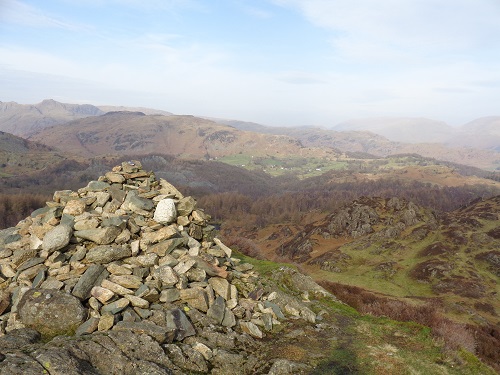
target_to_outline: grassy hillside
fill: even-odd
[[[272,342],[273,348],[267,348],[264,341],[263,347],[270,350],[276,355],[292,361],[308,358],[316,367],[312,374],[377,374],[495,374],[494,370],[483,363],[473,354],[473,336],[467,330],[463,330],[454,335],[444,332],[438,333],[425,326],[411,322],[404,322],[361,314],[338,300],[316,294],[308,288],[308,282],[297,271],[284,265],[248,257],[240,253],[236,256],[254,265],[261,275],[265,284],[271,284],[311,302],[311,309],[322,318],[314,331],[306,328],[298,320],[286,322],[287,329],[277,342]]]
[[[274,225],[250,231],[238,231],[233,228],[226,231],[226,242],[254,256],[290,262],[298,265],[305,272],[328,287],[336,295],[365,313],[387,316],[397,319],[415,321],[432,327],[435,332],[474,332],[469,340],[482,359],[491,364],[499,363],[500,358],[496,349],[500,343],[500,301],[498,297],[500,290],[500,251],[500,196],[488,199],[480,199],[455,211],[438,215],[434,212],[402,199],[362,198],[329,214],[311,215],[298,225]]]

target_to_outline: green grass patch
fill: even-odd
[[[240,259],[242,263],[248,263],[253,265],[255,270],[261,274],[264,275],[270,274],[271,272],[280,268],[280,267],[284,267],[296,269],[296,267],[290,264],[286,263],[277,263],[272,261],[256,259],[245,255],[240,252],[233,250],[232,257]]]
[[[321,175],[326,172],[333,170],[341,170],[347,167],[348,163],[344,161],[331,160],[327,158],[311,158],[299,157],[279,158],[272,156],[268,157],[264,156],[255,156],[244,154],[235,154],[218,158],[218,161],[250,170],[258,170],[263,171],[273,176],[279,176],[289,174],[293,174],[302,179]]]

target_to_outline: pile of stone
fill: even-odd
[[[100,331],[131,331],[147,334],[163,345],[181,341],[216,327],[223,332],[246,334],[253,338],[261,338],[289,315],[315,322],[315,315],[308,308],[279,297],[279,293],[265,291],[253,266],[232,256],[232,251],[214,236],[214,227],[208,224],[209,216],[196,207],[196,201],[190,196],[185,197],[173,186],[163,179],[157,180],[154,173],[145,171],[137,160],[122,164],[76,192],[68,190],[54,192],[53,200],[0,237],[0,336],[23,327],[35,329],[48,339],[60,335],[82,335]],[[209,346],[196,341],[191,347],[208,362],[213,354]]]

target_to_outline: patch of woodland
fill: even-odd
[[[30,193],[6,194],[0,193],[0,228],[6,228],[14,226],[21,220],[31,214],[35,210],[44,206],[47,201],[51,199],[51,196],[47,195]]]
[[[212,214],[215,222],[224,222],[226,226],[242,226],[248,229],[279,223],[300,223],[304,215],[314,210],[325,212],[333,212],[347,203],[365,196],[377,196],[385,198],[397,197],[406,199],[418,205],[431,208],[437,212],[447,212],[465,206],[473,199],[487,198],[500,194],[499,190],[486,185],[450,187],[441,187],[417,181],[409,182],[387,178],[374,181],[331,182],[341,180],[352,175],[352,171],[331,171],[323,175],[302,180],[292,174],[277,177],[273,177],[261,171],[251,171],[214,161],[178,159],[171,155],[151,154],[133,158],[140,160],[146,170],[154,170],[157,176],[172,182],[183,194],[196,196],[201,205]],[[132,158],[125,156],[119,157],[103,157],[80,161],[67,159],[28,175],[0,178],[0,190],[4,194],[38,194],[51,196],[54,191],[67,189],[75,190],[87,181],[95,179],[115,165]],[[2,225],[10,225],[22,215],[6,209],[5,214],[15,218]]]

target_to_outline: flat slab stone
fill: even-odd
[[[127,246],[117,246],[104,245],[100,246],[97,246],[89,250],[87,253],[85,260],[90,263],[97,263],[101,264],[108,263],[128,257],[132,255],[131,249]]]
[[[121,233],[121,229],[117,227],[112,226],[110,227],[100,228],[81,230],[74,232],[75,237],[77,237],[94,242],[100,245],[105,245],[109,244],[114,241],[117,236]]]
[[[94,286],[98,282],[99,278],[106,269],[101,265],[95,264],[90,266],[80,278],[77,283],[72,290],[72,294],[82,300],[86,299],[90,297],[91,291]]]
[[[151,322],[129,322],[119,321],[113,328],[113,330],[120,330],[118,331],[128,330],[132,331],[136,333],[146,334],[152,337],[156,341],[161,344],[167,342],[172,342],[175,336],[174,329],[170,328],[164,328],[157,325]]]

